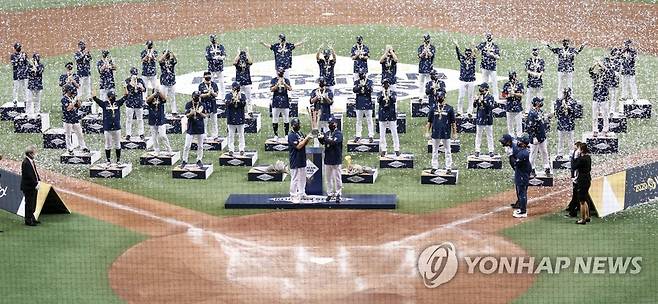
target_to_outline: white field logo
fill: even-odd
[[[319,75],[319,69],[313,53],[293,56],[293,66],[290,71],[290,79],[293,90],[291,94],[293,98],[298,98],[300,113],[306,113],[305,109],[309,104],[310,92],[317,87],[317,79]],[[338,55],[335,70],[334,103],[331,111],[342,112],[346,111],[346,102],[349,97],[354,97],[353,89],[353,62],[351,58]],[[251,90],[253,102],[260,107],[268,108],[271,102],[272,94],[270,90],[270,80],[276,76],[274,69],[274,60],[253,63],[251,69],[252,81]],[[399,99],[418,98],[419,94],[418,81],[419,77],[417,64],[407,64],[397,63],[397,91]],[[190,95],[195,91],[202,80],[203,70],[177,76],[176,93]],[[444,81],[447,91],[457,90],[459,86],[459,70],[436,68],[440,75],[445,75]],[[368,60],[369,76],[373,81],[374,90],[373,97],[381,90],[381,64],[375,60]],[[235,66],[226,65],[223,74],[226,89],[230,91],[230,86],[235,76]],[[482,79],[479,73],[475,75],[478,81]]]
[[[626,274],[635,275],[640,273],[642,269],[642,257],[637,256],[633,257],[594,256],[586,257],[541,257],[515,256],[511,257],[499,256],[464,256],[458,258],[455,246],[450,242],[445,242],[439,245],[431,245],[422,252],[418,258],[417,267],[424,284],[428,288],[435,288],[448,282],[455,277],[461,259],[467,267],[465,274],[482,274],[486,275],[499,274],[552,274],[569,273],[589,275],[594,274]]]

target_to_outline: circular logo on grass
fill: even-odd
[[[456,274],[458,267],[458,259],[457,259],[455,246],[450,242],[444,242],[444,243],[427,247],[419,256],[417,265],[419,273],[423,280],[424,285],[428,288],[435,288],[450,281]]]

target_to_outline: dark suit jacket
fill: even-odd
[[[39,176],[29,159],[27,157],[22,161],[21,174],[21,185],[20,187],[22,192],[29,191],[34,191],[37,185],[39,180]]]

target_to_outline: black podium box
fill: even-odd
[[[224,149],[227,143],[225,138],[222,137],[217,139],[209,139],[207,136],[205,140],[204,138],[203,149],[205,151],[220,151]],[[192,141],[190,150],[195,151],[193,150],[197,150],[197,141]]]
[[[648,100],[644,99],[640,99],[633,102],[632,100],[628,100],[624,101],[624,113],[626,117],[631,118],[651,118],[652,112],[652,105]]]
[[[459,139],[455,140],[451,140],[451,153],[456,153],[460,152],[461,148],[461,143]],[[427,153],[432,153],[432,149],[433,149],[432,145],[432,141],[430,138],[427,143]],[[444,153],[444,148],[442,144],[439,147],[439,153]]]
[[[554,159],[552,163],[552,168],[555,170],[570,169],[571,163],[570,165],[570,160],[568,157],[564,157],[564,155],[562,158],[558,160],[557,158]]]
[[[100,152],[96,151],[91,151],[87,153],[75,150],[72,155],[67,152],[63,153],[60,157],[60,163],[65,164],[71,164],[76,165],[83,164],[90,165],[94,163],[100,159]]]
[[[616,113],[612,115],[614,116],[609,117],[609,131],[615,133],[626,133],[627,131],[627,118]],[[599,116],[598,119],[598,128],[600,132],[603,130],[603,118]]]
[[[403,169],[414,168],[414,155],[410,153],[403,153],[399,156],[395,156],[392,152],[380,158],[380,168]]]
[[[494,118],[505,118],[506,116],[506,109],[505,111],[506,106],[506,102],[504,101],[498,101],[497,100],[496,105],[492,110],[492,111]]]
[[[222,154],[219,159],[220,166],[253,166],[256,162],[258,158],[258,153],[255,151],[246,151],[244,155],[241,156],[239,152],[234,152],[232,156],[227,153]]]
[[[20,114],[25,113],[25,105],[23,102],[19,102],[15,104],[12,102],[7,102],[0,106],[0,120],[8,121],[9,120],[13,120],[16,116]]]
[[[63,128],[52,128],[47,130],[43,134],[43,148],[48,149],[66,149],[65,132]],[[78,145],[78,140],[76,135],[72,134],[71,136],[72,144],[72,148],[76,148]]]
[[[529,179],[529,186],[538,187],[552,187],[554,184],[554,180],[553,175],[546,175],[545,172],[537,172],[536,176]]]
[[[398,134],[402,134],[406,133],[406,113],[398,113],[397,116],[397,122],[396,120],[397,126],[397,132]],[[375,132],[377,133],[381,132],[379,130],[379,124],[378,120],[375,120]],[[386,133],[390,133],[390,129],[387,129]]]
[[[132,164],[112,164],[108,165],[104,164],[98,164],[90,166],[90,178],[124,178],[128,176],[132,171]]]
[[[281,137],[276,140],[273,138],[268,138],[265,143],[264,146],[265,151],[282,152],[287,152],[289,148],[288,143],[286,137]]]
[[[14,117],[14,129],[15,133],[43,133],[50,128],[50,123],[49,114],[45,113],[41,113],[36,115],[32,114],[19,114]]]
[[[199,168],[196,164],[188,164],[183,168],[177,166],[172,169],[172,178],[177,179],[199,179],[204,180],[209,178],[213,172],[214,168],[213,164],[203,165],[203,168]]]
[[[182,125],[182,116],[167,114],[165,118],[166,118],[166,124],[165,122],[166,132],[168,134],[182,134],[183,130]]]
[[[354,140],[353,139],[348,141],[347,144],[347,151],[349,152],[370,153],[375,152],[379,152],[379,139],[374,139],[372,143],[370,143],[368,138],[361,138],[359,142],[354,142]]]
[[[248,175],[248,181],[276,182],[280,182],[285,180],[287,174],[282,172],[268,172],[267,170],[268,166],[254,166],[249,170]]]
[[[258,133],[260,130],[262,126],[261,119],[261,114],[258,112],[252,112],[251,116],[247,115],[245,119],[245,123],[244,132],[247,133]]]
[[[456,185],[458,182],[459,170],[454,170],[448,175],[445,169],[440,169],[434,174],[431,173],[431,169],[424,169],[421,174],[421,184],[440,185]]]
[[[456,118],[457,133],[476,133],[475,116],[470,117],[470,119],[467,115],[463,115]]]
[[[374,169],[370,172],[358,174],[352,174],[348,173],[347,169],[343,169],[341,173],[341,178],[343,183],[366,184],[374,184],[378,176],[378,169]]]
[[[593,137],[592,133],[589,132],[582,135],[588,147],[593,154],[606,154],[617,153],[619,148],[618,145],[618,140],[617,136],[613,133],[609,133],[608,136],[604,136],[600,132],[597,137]]]
[[[122,149],[127,150],[146,150],[151,148],[153,144],[153,141],[148,137],[145,138],[145,140],[142,140],[138,137],[131,137],[130,141],[125,139],[126,138],[120,140],[121,147]]]
[[[179,161],[181,156],[179,152],[167,153],[169,152],[161,152],[156,155],[155,152],[145,152],[140,157],[140,165],[161,166],[170,166],[175,164]]]
[[[502,169],[502,163],[501,156],[498,154],[494,155],[494,157],[491,157],[487,154],[482,154],[478,157],[475,157],[475,155],[469,155],[467,159],[468,163],[468,169]]]
[[[423,101],[417,98],[413,98],[410,103],[411,111],[411,116],[414,117],[423,117],[427,118],[430,110],[429,107],[429,103]]]
[[[102,115],[100,114],[88,114],[81,119],[81,124],[83,131],[83,133],[88,134],[98,134],[103,133],[103,126]]]

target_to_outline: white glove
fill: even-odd
[[[37,182],[37,185],[35,186],[35,190],[39,190],[40,186],[40,182]]]
[[[430,138],[430,133],[429,132],[425,132],[424,137],[425,135],[425,138],[429,140]]]

